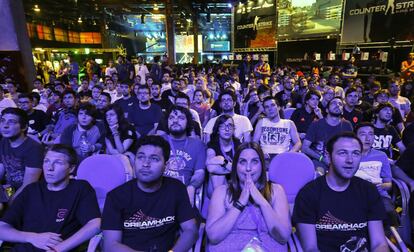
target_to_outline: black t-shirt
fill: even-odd
[[[353,130],[352,126],[350,122],[344,119],[342,119],[338,125],[332,126],[327,123],[326,118],[321,119],[311,123],[306,134],[305,139],[311,141],[311,148],[318,153],[323,154],[325,150],[326,145],[330,138],[337,134],[347,131],[351,131]]]
[[[32,113],[29,116],[28,114],[29,124],[29,128],[30,128],[28,132],[31,133],[38,133],[43,131],[46,127],[46,126],[49,122],[48,118],[45,112],[42,112],[44,111],[34,109]]]
[[[359,123],[363,121],[364,119],[362,111],[356,108],[354,108],[351,112],[347,111],[344,107],[343,111],[343,115],[344,119],[348,120],[352,125],[354,127]]]
[[[162,112],[161,108],[157,105],[155,104],[151,104],[151,106],[147,109],[141,109],[139,106],[134,110],[129,113],[130,122],[132,123],[141,136],[144,136],[148,134],[150,130],[154,129],[154,124],[159,122],[162,116]]]
[[[292,120],[295,124],[299,133],[306,133],[309,127],[312,122],[318,120],[318,118],[313,111],[310,113],[308,113],[304,107],[302,108],[296,109],[291,116],[290,120]]]
[[[317,240],[318,247],[320,251],[369,251],[370,247],[369,242],[368,225],[368,221],[382,220],[385,219],[385,210],[380,196],[375,186],[371,183],[356,177],[352,178],[350,184],[346,190],[342,192],[337,192],[331,189],[327,184],[325,175],[309,183],[301,189],[296,198],[292,219],[294,224],[301,223],[310,224],[314,224],[316,228]]]
[[[396,165],[402,169],[411,179],[414,179],[414,165],[413,167],[414,161],[414,143],[413,143],[409,145],[408,145],[406,149],[400,157],[396,163]]]
[[[122,231],[122,243],[133,249],[147,251],[152,249],[154,251],[167,251],[173,247],[177,232],[180,224],[194,218],[194,211],[190,204],[186,188],[181,182],[173,178],[163,177],[162,185],[158,191],[151,193],[147,193],[139,189],[136,178],[120,186],[109,192],[107,196],[103,213],[102,230],[118,230]]]
[[[43,146],[29,137],[27,137],[21,145],[15,148],[11,147],[9,139],[5,138],[0,140],[0,162],[4,165],[5,173],[6,183],[12,186],[16,190],[22,185],[24,177],[25,169],[26,167],[42,169],[44,150]]]
[[[100,213],[95,192],[88,182],[81,180],[70,180],[68,186],[64,189],[60,191],[49,191],[45,181],[29,184],[17,197],[1,220],[9,224],[20,231],[37,233],[50,232],[61,234],[61,238],[64,240],[70,237],[91,220],[96,218],[100,218]],[[28,243],[15,244],[13,251],[44,251],[34,247]]]
[[[122,142],[128,139],[129,139],[133,140],[133,144],[126,150],[124,151],[129,151],[135,154],[136,152],[136,143],[137,137],[134,126],[128,125],[127,127],[119,130],[120,137],[121,141]],[[115,141],[113,136],[112,133],[107,131],[106,137],[111,143],[114,148],[116,148]]]
[[[130,117],[129,114],[139,106],[138,103],[139,105],[138,99],[134,96],[132,96],[126,99],[122,98],[114,102],[114,105],[118,106],[121,108],[125,115],[125,116],[129,122],[130,121]]]
[[[414,143],[414,123],[412,123],[406,127],[403,132],[403,135],[402,140],[405,146],[407,146]]]
[[[403,119],[399,110],[394,107],[392,108],[393,110],[392,118],[390,124],[390,125],[394,126],[397,130],[398,127],[398,124],[403,122]],[[372,121],[374,118],[374,112],[375,108],[373,108],[368,110],[364,113],[365,121]]]
[[[385,125],[385,127],[384,128],[380,128],[374,127],[374,133],[375,137],[374,139],[373,148],[382,151],[386,153],[389,158],[391,158],[392,151],[392,147],[397,145],[397,143],[401,141],[401,140],[400,136],[398,132],[393,126],[389,125]]]
[[[297,93],[293,91],[293,93],[292,91],[289,98],[285,93],[285,91],[281,91],[275,95],[275,97],[277,100],[280,107],[285,108],[286,108],[288,103],[292,104],[289,106],[292,107],[296,108],[297,106],[297,104],[302,104],[302,97]]]
[[[169,90],[165,90],[161,95],[161,100],[160,105],[161,103],[161,108],[164,110],[168,110],[174,103],[176,95],[173,94],[171,89],[167,89]]]
[[[207,143],[207,148],[209,148],[215,151],[216,155],[217,156],[226,156],[230,158],[232,161],[234,157],[234,155],[233,151],[226,152],[226,155],[223,155],[222,151],[221,150],[220,145],[218,140],[212,139],[211,141]],[[234,153],[235,152],[241,143],[240,142],[237,138],[233,138],[234,149]]]

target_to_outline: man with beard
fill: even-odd
[[[159,136],[146,136],[138,140],[138,149],[134,161],[136,178],[116,188],[108,193],[103,211],[102,224],[104,238],[104,250],[121,252],[126,251],[189,251],[197,239],[197,228],[194,211],[191,206],[187,195],[185,186],[177,180],[163,176],[170,153],[170,147],[167,141]]]
[[[294,91],[293,90],[296,82],[294,78],[293,77],[289,77],[283,80],[283,85],[284,89],[280,92],[275,95],[276,100],[277,99],[278,103],[283,109],[291,107],[295,108],[299,108],[302,107],[302,100],[299,94],[298,94]]]
[[[146,85],[138,85],[137,97],[138,101],[138,106],[133,109],[129,114],[130,122],[134,125],[139,137],[141,137],[150,134],[155,134],[158,124],[161,118],[162,114],[161,108],[156,104],[152,104],[150,101],[150,88]]]
[[[352,131],[352,126],[350,122],[342,118],[343,110],[343,102],[340,97],[336,97],[328,102],[326,110],[327,114],[326,118],[321,119],[317,121],[312,122],[306,134],[302,147],[302,152],[309,156],[313,160],[315,167],[320,173],[324,173],[327,169],[329,164],[329,159],[326,159],[324,154],[326,148],[326,144],[331,137],[342,132],[347,131]]]
[[[0,179],[5,179],[6,184],[8,184],[12,192],[15,192],[11,199],[15,198],[23,189],[27,185],[38,180],[41,176],[41,172],[43,153],[43,146],[32,139],[27,137],[28,119],[26,112],[17,108],[7,108],[2,111],[0,122],[0,130],[2,138],[0,141]]]
[[[390,95],[389,101],[393,106],[399,110],[404,121],[405,121],[407,115],[410,113],[411,109],[411,103],[409,99],[400,95],[400,84],[399,80],[395,79],[393,79],[388,82],[388,88]]]
[[[240,115],[235,113],[234,111],[237,101],[236,95],[230,90],[226,90],[221,93],[217,101],[222,111],[222,114],[226,114],[231,116],[235,124],[235,137],[239,139],[243,142],[249,142],[251,138],[250,134],[253,130],[252,124],[249,119],[245,116]],[[218,115],[209,120],[203,131],[204,135],[204,142],[207,143],[210,141],[210,136],[213,132],[214,125],[218,117]]]
[[[393,147],[397,147],[401,155],[405,150],[406,148],[402,141],[400,136],[397,130],[393,126],[388,124],[392,118],[393,108],[392,104],[387,102],[388,103],[381,104],[376,108],[375,113],[376,117],[374,125],[374,130],[375,138],[373,148],[382,151],[386,153],[388,157],[392,159],[397,159],[393,155]]]
[[[351,122],[352,126],[355,127],[355,125],[362,121],[363,121],[363,115],[362,111],[355,107],[358,104],[359,98],[356,88],[352,87],[351,87],[346,90],[345,97],[345,102],[343,114],[344,118],[350,122]]]
[[[331,138],[328,142],[326,157],[329,161],[329,171],[326,176],[320,177],[304,186],[297,195],[293,212],[292,221],[296,226],[302,246],[305,251],[388,251],[388,247],[384,233],[382,221],[385,217],[384,207],[375,185],[369,182],[354,176],[359,167],[362,150],[362,142],[351,132],[344,132]]]
[[[344,89],[340,86],[341,82],[341,79],[339,75],[335,73],[334,73],[330,75],[328,81],[328,85],[334,88],[335,96],[338,96],[342,98],[343,99],[345,98],[345,94]]]
[[[203,184],[205,172],[206,148],[203,142],[197,138],[189,137],[192,130],[191,124],[192,118],[191,114],[189,110],[180,106],[174,105],[169,111],[167,116],[168,124],[168,134],[163,137],[169,142],[171,149],[171,155],[166,165],[164,175],[170,177],[178,179],[185,185],[186,185],[190,201],[193,204],[196,189]]]
[[[318,106],[321,95],[318,91],[314,90],[310,90],[305,96],[304,103],[304,107],[296,109],[293,113],[290,119],[294,122],[296,126],[299,133],[300,139],[304,139],[307,131],[309,127],[312,122],[323,118],[322,111]]]
[[[152,83],[152,78],[150,76],[147,81],[148,84],[146,84],[150,87],[151,91],[151,97],[150,101],[152,104],[156,104],[161,107],[162,103],[161,92],[161,84],[159,83]],[[165,110],[166,109],[162,109],[164,113]],[[148,83],[150,83],[151,81],[151,84]]]

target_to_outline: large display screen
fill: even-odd
[[[342,0],[278,0],[278,39],[292,39],[324,36],[334,34],[339,34],[340,30],[340,24],[342,12]]]
[[[206,52],[226,52],[230,51],[230,41],[206,41],[205,39],[203,46],[204,44],[204,48],[203,51]]]
[[[343,22],[342,43],[359,43],[382,42],[386,42],[394,37],[396,41],[409,41],[414,40],[414,2],[411,0],[346,0],[344,18]]]
[[[194,53],[194,35],[175,35],[175,52],[178,53]],[[201,52],[203,47],[202,46],[202,35],[198,35],[198,51]]]
[[[234,49],[245,48],[276,48],[276,0],[256,0],[254,1],[248,1],[244,4],[240,3],[233,8],[234,16],[234,38]]]

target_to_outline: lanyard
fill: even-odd
[[[220,149],[224,158],[229,162],[232,162],[233,157],[232,159],[233,156],[234,158],[234,143],[235,142],[231,141],[231,153],[232,157],[230,157],[224,149],[220,141],[219,140]]]

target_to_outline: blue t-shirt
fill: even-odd
[[[196,138],[191,137],[187,137],[182,140],[176,140],[169,136],[165,136],[166,140],[169,141],[171,149],[170,154],[170,159],[168,160],[164,174],[164,176],[175,178],[179,180],[188,186],[190,182],[192,176],[196,170],[205,169],[206,153],[206,147],[204,143],[200,140]]]

